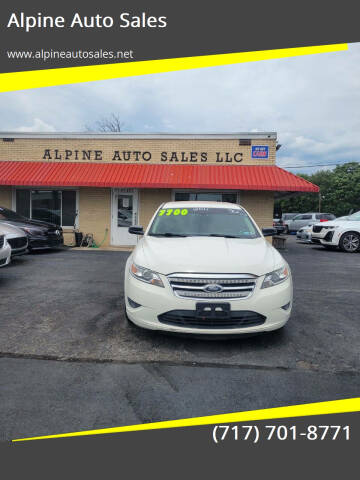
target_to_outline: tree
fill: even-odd
[[[122,132],[125,124],[121,120],[119,114],[111,113],[108,117],[104,117],[99,120],[95,121],[94,126],[86,126],[86,130],[92,132]]]
[[[337,216],[347,215],[352,208],[355,211],[360,210],[360,164],[356,162],[353,162],[338,166],[333,170],[319,171],[311,175],[303,174],[298,174],[303,178],[319,186],[321,197],[321,212],[333,213]],[[317,194],[299,194],[277,199],[275,205],[275,210],[285,212],[301,212],[318,211],[319,205],[319,198]]]

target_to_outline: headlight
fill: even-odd
[[[151,270],[132,263],[130,269],[131,274],[140,281],[161,287],[165,287],[159,275]]]
[[[289,276],[289,269],[286,265],[276,270],[265,275],[261,288],[266,288],[274,286],[279,284],[285,281]]]
[[[28,235],[32,235],[41,236],[44,234],[44,231],[38,229],[28,228],[24,227],[23,229]]]

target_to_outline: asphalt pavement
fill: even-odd
[[[291,267],[294,280],[294,306],[292,318],[283,330],[245,339],[209,341],[169,336],[141,330],[127,323],[123,310],[123,271],[128,253],[101,251],[59,251],[38,253],[15,258],[11,266],[0,269],[0,438],[6,439],[124,425],[328,400],[358,396],[360,387],[360,331],[359,327],[360,269],[360,254],[346,254],[339,251],[327,251],[321,247],[296,243],[295,237],[288,237],[286,250],[282,252]]]

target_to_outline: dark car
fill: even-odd
[[[5,222],[21,229],[26,233],[28,240],[28,250],[30,251],[39,249],[54,248],[63,246],[64,243],[63,238],[63,232],[61,227],[44,221],[35,220],[24,217],[9,209],[0,206],[0,222]]]
[[[277,234],[280,234],[284,232],[285,228],[283,221],[281,218],[274,218],[273,221],[273,227],[277,230]]]

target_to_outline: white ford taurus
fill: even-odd
[[[251,217],[241,206],[229,203],[207,202],[170,202],[163,205],[157,210],[144,233],[142,227],[130,227],[128,232],[143,236],[127,261],[125,272],[125,294],[126,312],[128,319],[137,325],[147,329],[200,334],[244,334],[275,330],[284,326],[291,314],[293,290],[290,268],[282,256],[263,236],[276,234],[273,228],[260,230]]]

